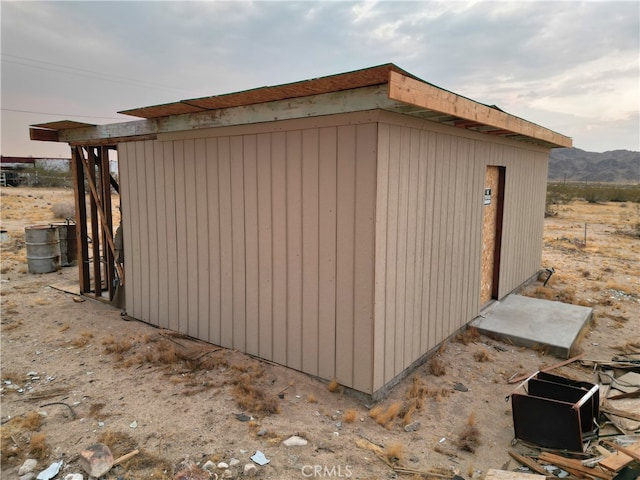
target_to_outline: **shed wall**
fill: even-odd
[[[487,165],[506,166],[506,175],[499,296],[504,296],[532,276],[540,268],[547,170],[548,150],[541,148],[390,113],[383,113],[379,124],[376,214],[376,252],[374,350],[374,391],[390,381],[423,355],[480,313],[480,295],[484,177]]]
[[[377,148],[377,126],[360,113],[318,121],[306,120],[274,124],[272,132],[263,125],[209,130],[203,138],[178,139],[124,143],[119,145],[126,283],[127,313],[140,320],[184,333],[225,347],[237,349],[327,379],[336,378],[344,385],[372,393],[373,367],[374,227]]]

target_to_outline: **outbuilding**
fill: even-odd
[[[106,125],[91,125],[67,121],[35,125],[31,130],[31,139],[66,142],[72,147],[79,226],[89,222],[101,241],[88,245],[79,227],[80,287],[84,294],[113,298],[113,285],[124,284],[126,313],[131,317],[290,367],[376,397],[489,305],[523,284],[540,270],[549,149],[572,146],[571,139],[525,120],[429,84],[391,64],[381,66],[300,82],[123,111],[142,120]],[[111,186],[120,192],[125,264],[116,264],[110,198]],[[108,173],[108,150],[118,149],[119,183]],[[92,257],[107,259],[90,269],[89,250],[98,246]],[[85,181],[90,189],[90,209],[84,205]]]

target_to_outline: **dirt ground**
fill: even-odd
[[[140,322],[123,320],[118,309],[94,300],[84,299],[51,287],[77,282],[77,268],[63,268],[60,272],[36,275],[27,273],[23,226],[54,221],[53,204],[72,201],[72,191],[17,188],[4,188],[1,193],[1,226],[10,236],[1,246],[1,360],[2,478],[18,478],[17,471],[25,458],[38,458],[38,472],[61,458],[66,463],[57,478],[79,471],[78,452],[99,441],[108,444],[116,457],[138,448],[140,454],[111,470],[103,479],[173,479],[177,465],[185,460],[201,465],[208,460],[230,463],[231,478],[243,478],[242,469],[258,449],[271,461],[258,469],[258,479],[342,478],[373,479],[412,478],[393,466],[468,478],[483,478],[489,468],[514,469],[519,465],[508,456],[514,436],[510,404],[504,401],[513,388],[509,379],[561,361],[539,349],[521,348],[469,332],[445,343],[435,359],[422,366],[393,389],[388,397],[372,409],[354,396],[298,372],[166,332]],[[640,242],[632,234],[640,219],[640,205],[631,203],[590,204],[579,200],[556,208],[557,216],[546,218],[542,267],[555,267],[555,272],[546,288],[538,280],[523,290],[527,295],[591,306],[596,317],[579,346],[587,359],[605,361],[640,344]],[[555,371],[562,376],[594,382],[591,364],[574,363]],[[307,446],[286,447],[281,442],[294,434],[307,439]],[[419,422],[415,431],[405,431],[404,425]],[[460,382],[468,391],[453,389]]]

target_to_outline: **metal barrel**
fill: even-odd
[[[66,222],[64,223],[54,223],[50,225],[54,227],[58,230],[58,235],[60,244],[61,262],[61,267],[73,266],[77,265],[77,251],[76,228],[75,223],[70,223]]]
[[[56,271],[61,268],[60,260],[61,256],[58,231],[55,227],[48,225],[25,226],[25,236],[27,255],[28,271],[31,273],[47,273]]]

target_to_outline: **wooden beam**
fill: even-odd
[[[115,256],[109,247],[107,248],[108,239],[105,237],[113,232],[112,223],[111,180],[108,149],[104,146],[99,147],[100,173],[100,183],[102,191],[102,202],[106,221],[108,228],[103,230],[103,239],[105,263],[105,276],[107,283],[107,289],[109,293],[109,300],[112,300],[115,293],[114,281],[115,277],[114,272]]]
[[[104,212],[100,206],[98,206],[98,211],[102,225],[102,227],[108,230],[108,234],[106,237],[108,246],[111,250],[113,255],[115,256],[115,247],[113,241],[113,235],[106,222]],[[87,180],[92,193],[96,197],[98,196],[96,186],[92,181],[91,177],[88,177]],[[89,165],[87,159],[86,161],[82,153],[80,159],[85,170],[89,172]],[[119,264],[116,264],[116,268],[121,279],[123,279],[124,279],[124,272]],[[75,148],[81,151],[81,147],[77,147]],[[122,280],[122,285],[125,282]]]
[[[94,295],[96,298],[102,296],[101,254],[100,249],[101,240],[100,237],[98,217],[98,208],[100,200],[94,187],[91,188],[90,203],[91,227],[92,235],[93,267]],[[96,160],[93,147],[87,147],[88,165],[86,171],[90,186],[95,185],[96,181]]]
[[[74,192],[76,212],[76,238],[79,256],[78,262],[79,274],[79,283],[80,293],[83,294],[90,291],[90,283],[88,259],[88,243],[87,238],[88,234],[87,227],[86,202],[86,195],[84,174],[81,160],[77,157],[84,154],[76,148],[71,148],[72,160],[72,170],[74,186]]]
[[[295,119],[336,114],[340,113],[383,109],[392,110],[403,105],[389,99],[387,84],[368,87],[261,104],[246,105],[238,107],[143,120],[77,128],[59,131],[58,141],[78,145],[87,145],[110,144],[152,137],[158,134],[207,128],[268,122],[279,120]]]
[[[58,131],[54,130],[45,129],[39,128],[33,128],[33,127],[29,129],[30,139],[36,141],[41,141],[58,142]]]
[[[559,147],[572,147],[572,139],[530,122],[476,102],[466,98],[395,72],[390,71],[389,98],[395,100],[423,107],[450,115],[518,133],[536,139],[544,141]]]

